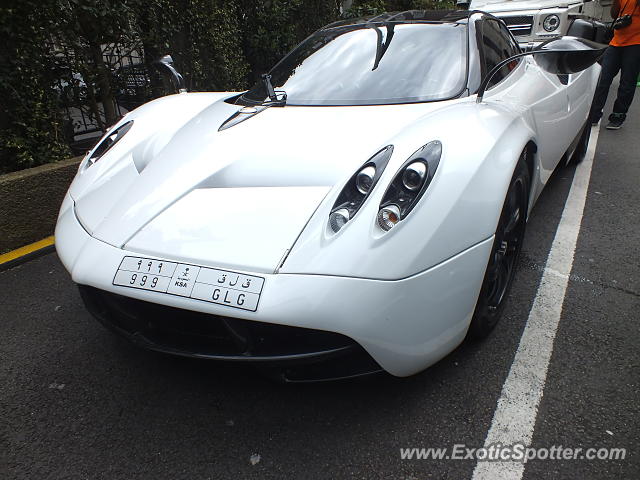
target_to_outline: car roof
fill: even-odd
[[[323,29],[347,26],[352,26],[369,24],[374,23],[459,23],[468,21],[470,15],[477,12],[473,11],[459,10],[407,10],[407,11],[383,13],[379,15],[355,18],[342,20],[326,25]]]

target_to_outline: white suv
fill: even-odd
[[[541,0],[471,0],[469,10],[479,10],[490,13],[503,20],[522,48],[530,48],[546,40],[559,36],[566,35],[573,21],[578,18],[605,21],[611,21],[609,12],[612,0],[575,1]]]

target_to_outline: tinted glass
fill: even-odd
[[[413,24],[388,23],[360,25],[332,28],[318,32],[309,38],[290,53],[271,71],[273,87],[287,92],[287,105],[350,105],[387,104],[443,100],[459,95],[466,86],[467,64],[467,37],[465,24]],[[267,96],[265,87],[260,82],[242,97],[244,101],[263,102]]]
[[[488,19],[483,22],[482,33],[482,40],[485,69],[485,75],[489,72],[501,61],[519,52],[519,48],[513,40],[505,27],[503,27],[498,21]],[[507,76],[517,65],[517,60],[513,64],[510,63],[501,68],[493,77],[489,84],[491,86],[499,82]]]
[[[500,22],[499,27],[507,44],[507,49],[509,53],[509,56],[511,56],[521,52],[520,48],[518,44],[511,33],[508,29],[504,24]]]

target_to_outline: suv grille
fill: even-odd
[[[508,28],[514,36],[522,36],[531,34],[533,21],[533,16],[529,15],[525,16],[518,16],[500,17],[505,23]]]

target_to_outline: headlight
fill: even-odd
[[[543,22],[543,27],[545,31],[550,32],[555,31],[560,25],[560,20],[559,16],[555,14],[551,14],[551,15],[546,16]]]
[[[402,166],[394,177],[382,198],[377,218],[378,224],[382,230],[387,231],[408,216],[426,190],[434,176],[439,163],[442,152],[442,144],[438,141],[432,141],[417,150]]]
[[[125,134],[129,131],[133,124],[133,119],[113,130],[108,132],[98,144],[91,152],[87,160],[86,168],[92,165],[96,162],[109,150],[118,142],[123,138]]]
[[[349,180],[345,185],[339,195],[331,210],[328,223],[331,230],[336,233],[341,229],[354,217],[365,201],[375,186],[390,158],[393,151],[393,146],[389,145],[379,151],[364,164],[358,170]]]
[[[372,188],[376,172],[376,168],[370,165],[364,168],[357,174],[356,179],[356,187],[359,192],[364,195],[368,194],[371,189]]]
[[[345,208],[341,208],[331,213],[329,219],[329,223],[331,228],[334,232],[338,232],[348,221],[350,217],[349,211]]]
[[[427,166],[424,162],[420,161],[416,161],[407,166],[403,174],[402,180],[403,186],[407,189],[411,191],[417,191],[420,187],[426,176],[427,170]]]
[[[382,208],[379,212],[377,216],[378,225],[385,231],[389,230],[399,222],[400,218],[400,214],[399,207],[395,205],[391,205]]]

